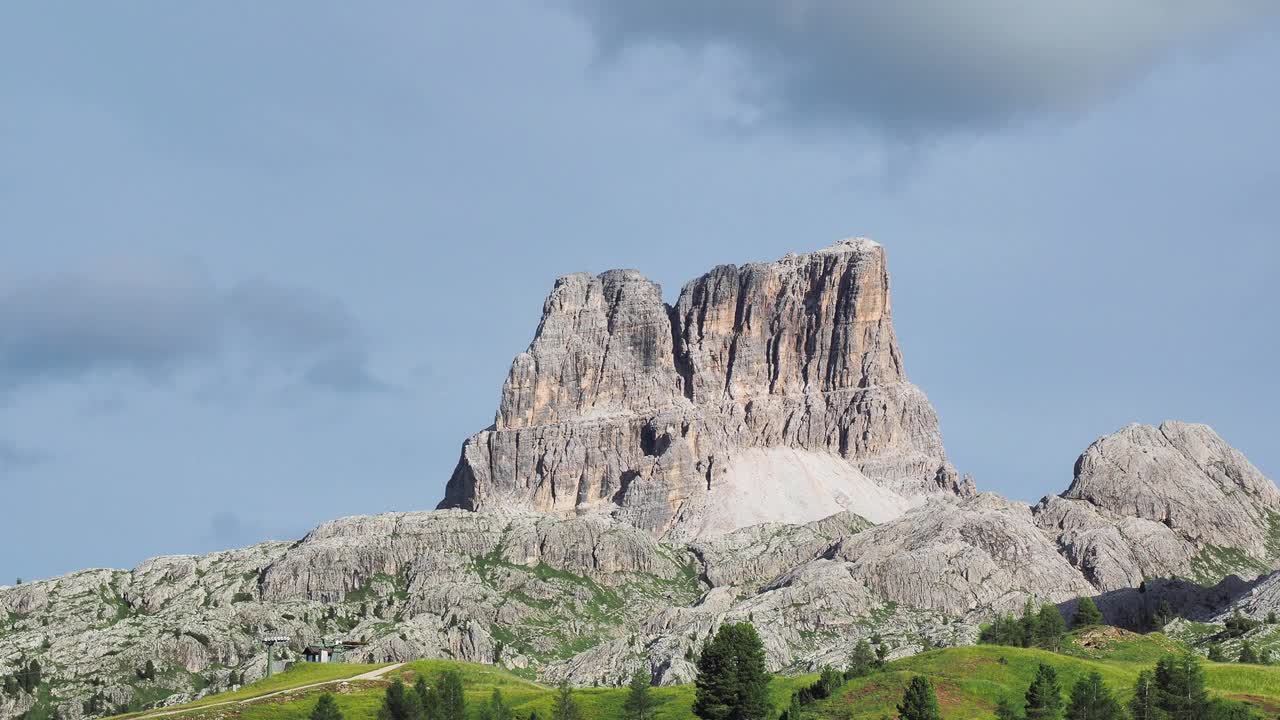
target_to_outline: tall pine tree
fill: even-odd
[[[1103,617],[1096,604],[1092,598],[1086,597],[1081,597],[1077,603],[1072,619],[1072,628],[1082,628],[1103,623]]]
[[[1063,702],[1060,687],[1057,680],[1056,672],[1052,666],[1042,663],[1038,667],[1036,675],[1026,694],[1025,713],[1026,720],[1056,720],[1061,716]]]
[[[1164,715],[1158,704],[1158,692],[1153,673],[1147,669],[1140,672],[1134,687],[1133,696],[1128,705],[1129,713],[1131,720],[1162,720]]]
[[[651,692],[651,674],[643,669],[638,669],[633,674],[628,686],[628,694],[623,707],[623,714],[624,720],[652,720],[655,704]]]
[[[1103,682],[1100,673],[1094,672],[1081,679],[1073,686],[1065,716],[1069,720],[1121,720],[1124,710]]]
[[[1203,720],[1209,716],[1210,706],[1206,689],[1203,671],[1197,658],[1189,652],[1181,655],[1169,655],[1158,661],[1155,670],[1154,678],[1157,691],[1156,696],[1157,706],[1169,720]]]
[[[932,684],[926,676],[916,675],[912,679],[897,708],[900,720],[941,720],[941,713]]]
[[[510,708],[505,701],[500,690],[495,687],[492,692],[489,702],[481,708],[480,716],[481,720],[513,720],[513,714]],[[430,715],[427,720],[431,720]]]
[[[1020,717],[1012,702],[1006,697],[1001,697],[998,701],[994,711],[995,716],[997,720],[1019,720]]]
[[[385,693],[383,704],[378,713],[378,720],[423,720],[423,712],[421,702],[416,693],[406,687],[403,681],[397,678],[387,689]]]
[[[583,716],[580,708],[573,696],[572,691],[567,681],[562,681],[558,687],[553,702],[551,720],[583,720]]]
[[[438,678],[433,707],[434,713],[429,720],[465,720],[465,700],[461,673],[455,670],[449,670],[441,673]]]
[[[1041,608],[1036,618],[1035,631],[1036,646],[1057,652],[1061,646],[1062,639],[1066,632],[1066,625],[1061,613],[1055,605],[1045,604]]]
[[[343,716],[332,694],[325,692],[320,695],[315,706],[309,716],[309,720],[343,720]]]
[[[764,649],[757,633],[751,623],[736,623],[722,626],[713,639],[706,644],[698,660],[693,713],[704,720],[763,720],[769,713],[767,689],[770,678],[766,670]]]
[[[850,655],[844,675],[848,679],[870,675],[875,666],[876,657],[867,640],[862,639],[857,644]]]

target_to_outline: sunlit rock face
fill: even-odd
[[[892,324],[888,275],[883,247],[869,240],[852,238],[808,255],[789,255],[776,262],[721,266],[685,285],[674,307],[663,303],[659,287],[633,270],[613,270],[597,276],[574,274],[559,279],[544,305],[543,317],[530,348],[513,361],[493,427],[468,439],[441,506],[476,510],[519,509],[558,513],[605,512],[663,538],[677,539],[726,532],[760,522],[807,522],[846,510],[880,521],[894,518],[926,496],[972,494],[946,459],[936,415],[924,394],[907,380]]]

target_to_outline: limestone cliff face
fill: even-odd
[[[720,267],[686,285],[673,308],[663,303],[659,287],[633,271],[611,271],[596,277],[580,274],[560,278],[544,306],[543,318],[530,348],[514,360],[493,427],[468,439],[441,506],[476,510],[514,508],[551,512],[603,511],[660,536],[685,537],[769,520],[807,521],[849,509],[882,521],[911,503],[884,499],[882,490],[904,499],[973,492],[946,461],[936,416],[923,393],[907,382],[891,319],[888,275],[883,248],[868,240],[856,238],[808,255],[790,255],[776,262]],[[805,471],[822,475],[809,487],[804,510],[780,506],[762,484],[784,484]],[[785,447],[815,456],[749,456],[742,450]],[[867,495],[875,495],[880,517],[860,506]]]
[[[1250,577],[1275,568],[1280,551],[1280,490],[1242,455],[1206,425],[1169,421],[1157,427],[1134,424],[1094,442],[1077,460],[1073,482],[1060,497],[1045,498],[1034,510],[1040,527],[1055,536],[1066,557],[1103,591],[1136,586],[1145,578],[1178,576],[1213,582],[1229,572]]]

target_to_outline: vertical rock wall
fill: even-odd
[[[440,506],[473,509],[519,509],[546,512],[607,512],[656,534],[679,537],[725,523],[707,523],[707,515],[729,511],[716,491],[731,484],[736,451],[749,448],[787,448],[839,457],[851,478],[868,479],[903,498],[972,492],[946,461],[936,415],[922,392],[908,383],[892,324],[888,275],[883,248],[867,239],[852,239],[808,255],[789,255],[777,262],[721,266],[686,285],[673,308],[663,303],[659,287],[633,270],[614,270],[595,277],[581,273],[560,278],[545,303],[542,320],[530,348],[514,360],[493,427],[468,439]],[[859,498],[845,494],[805,506],[857,512]],[[788,483],[789,471],[773,467],[764,482]],[[751,502],[751,493],[737,486],[732,502]]]

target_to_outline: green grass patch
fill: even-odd
[[[188,709],[194,711],[219,703],[244,700],[313,684],[350,678],[385,666],[386,664],[298,663],[286,671],[258,681],[234,691],[212,694],[191,703],[163,710],[180,709]],[[132,713],[117,717],[126,718],[146,713]]]
[[[1235,575],[1245,579],[1249,579],[1272,572],[1267,564],[1252,557],[1237,548],[1209,545],[1194,556],[1191,562],[1192,581],[1206,587],[1213,586],[1229,575]]]

